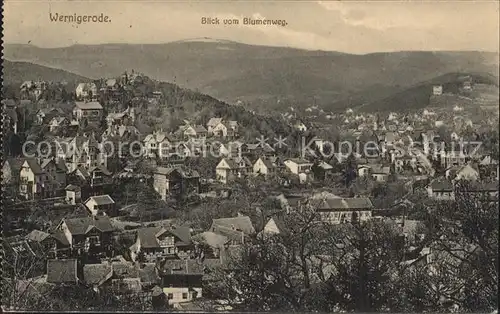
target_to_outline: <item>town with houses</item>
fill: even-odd
[[[186,116],[175,123],[144,126],[149,116],[164,117],[154,109],[173,102],[155,82],[136,71],[119,77],[78,83],[71,91],[65,82],[27,81],[18,86],[18,98],[3,100],[4,159],[2,166],[3,206],[3,286],[10,286],[12,307],[41,306],[56,291],[76,294],[62,297],[99,309],[90,297],[82,302],[77,296],[111,296],[113,304],[124,304],[130,299],[135,309],[163,309],[225,311],[247,309],[258,310],[299,309],[308,296],[329,289],[331,281],[347,290],[354,289],[342,279],[359,286],[371,284],[375,275],[354,279],[351,268],[363,254],[376,254],[366,258],[381,259],[410,286],[406,293],[419,290],[418,284],[428,285],[437,277],[431,306],[444,311],[459,307],[457,301],[477,293],[462,272],[453,280],[443,280],[441,271],[464,272],[468,262],[483,254],[483,240],[453,241],[455,251],[446,250],[442,234],[428,226],[434,222],[442,227],[448,220],[437,222],[436,208],[447,207],[481,212],[472,199],[498,207],[498,112],[471,106],[480,100],[465,95],[485,87],[466,76],[461,78],[460,96],[440,85],[432,86],[428,107],[413,110],[372,113],[351,109],[333,113],[312,105],[303,110],[292,107],[274,117],[286,132],[275,131],[264,134],[252,119],[237,117],[240,111],[252,116],[258,114],[238,105],[226,105],[229,109],[208,111],[202,116]],[[400,310],[418,311],[421,303],[409,301]],[[337,254],[351,245],[358,255]],[[286,296],[273,299],[272,285]],[[375,245],[385,253],[362,253]],[[359,302],[348,298],[352,291],[340,297],[347,304]],[[392,248],[380,243],[391,235]],[[347,244],[348,232],[360,238]],[[385,273],[381,281],[397,280]],[[271,246],[275,255],[262,255]],[[366,289],[366,295],[383,293]],[[338,303],[328,309],[344,309]],[[262,298],[261,307],[254,305]]]

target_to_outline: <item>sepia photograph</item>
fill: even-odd
[[[1,312],[187,312],[444,313],[498,313],[499,231],[499,1],[437,0],[374,1],[144,0],[5,0],[2,5],[2,138],[1,217],[2,223]]]

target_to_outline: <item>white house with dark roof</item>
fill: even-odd
[[[112,241],[112,235],[115,230],[108,216],[96,216],[92,217],[76,218],[62,219],[56,228],[56,230],[62,232],[70,247],[76,253],[81,254],[84,252],[90,252],[96,254],[103,253],[111,249]]]
[[[253,172],[256,174],[268,175],[271,174],[276,173],[283,168],[279,163],[280,162],[276,159],[278,158],[266,157],[259,157],[255,162],[253,165]]]
[[[305,159],[297,158],[292,158],[290,159],[286,159],[284,162],[285,166],[289,169],[291,173],[298,175],[302,173],[308,173],[312,170],[313,163]]]
[[[347,223],[356,221],[361,222],[369,220],[372,218],[372,213],[374,206],[369,198],[326,198],[322,199],[311,200],[311,204],[320,215],[321,221],[332,224]]]
[[[150,157],[157,156],[164,157],[168,157],[171,153],[175,151],[174,140],[166,133],[162,131],[155,131],[151,134],[147,135],[143,141],[144,145],[144,152],[146,156]]]
[[[113,199],[108,195],[100,195],[96,196],[92,196],[87,199],[84,204],[93,216],[102,215],[106,215],[112,217],[116,215],[116,205]]]
[[[74,118],[78,121],[85,119],[90,123],[96,123],[101,121],[103,117],[103,107],[99,102],[95,101],[85,102],[81,102],[77,101],[73,110],[73,114]]]
[[[192,193],[199,193],[200,177],[199,172],[187,168],[183,166],[178,166],[176,167],[157,167],[154,172],[153,177],[154,181],[153,186],[155,190],[160,196],[165,201],[169,195],[173,195],[173,196]]]
[[[252,165],[248,158],[244,157],[237,157],[235,158],[224,158],[220,161],[216,167],[216,179],[223,183],[227,183],[233,179],[237,177],[241,177],[251,172],[252,170]]]
[[[234,245],[239,245],[245,243],[248,237],[255,234],[255,229],[252,223],[250,218],[247,216],[240,216],[236,217],[226,218],[213,219],[213,221],[209,231],[227,237],[229,244]]]
[[[47,197],[53,192],[50,186],[50,182],[49,175],[42,168],[38,162],[35,158],[26,158],[22,164],[19,176],[19,192],[20,196],[29,199],[38,199]]]
[[[67,203],[74,205],[80,202],[81,200],[81,188],[78,186],[69,184],[65,189],[66,193],[66,195],[65,199]]]
[[[135,243],[130,247],[131,257],[134,261],[142,258],[148,261],[156,261],[158,257],[164,257],[179,258],[179,256],[186,256],[192,248],[192,241],[190,228],[181,226],[160,227],[150,227],[138,229],[137,232]]]
[[[76,98],[79,100],[89,99],[93,100],[97,99],[98,93],[98,89],[95,83],[91,82],[85,82],[83,83],[79,83],[76,88],[75,90]]]
[[[207,130],[209,135],[213,135],[215,127],[216,128],[220,123],[221,125],[223,120],[222,118],[218,118],[212,117],[214,118],[210,118],[210,119],[207,123]]]

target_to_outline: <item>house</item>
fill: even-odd
[[[56,141],[55,144],[56,157],[64,160],[69,172],[73,171],[80,166],[84,167],[86,169],[99,166],[106,168],[107,166],[107,155],[106,148],[110,149],[109,146],[98,142],[93,132],[88,136],[82,136],[78,135],[73,138],[68,138]]]
[[[279,158],[271,157],[259,157],[255,162],[253,165],[253,173],[258,174],[266,175],[273,174],[279,172],[283,169],[283,165],[281,165],[279,160],[277,159]]]
[[[19,178],[19,192],[20,196],[26,199],[36,199],[45,198],[53,194],[54,192],[50,183],[49,175],[44,171],[38,162],[35,158],[26,158],[21,167]]]
[[[76,88],[75,90],[76,98],[79,100],[93,100],[97,99],[98,95],[98,89],[95,83],[91,82],[88,82],[84,83],[79,83]]]
[[[90,189],[94,193],[100,193],[105,186],[109,186],[112,182],[112,173],[103,167],[93,167],[87,170],[84,166],[78,166],[76,169],[68,173],[68,183],[74,185],[80,186],[82,189],[82,197],[88,195],[83,192],[90,192],[86,189]]]
[[[324,180],[331,176],[333,172],[333,166],[323,161],[320,161],[320,162],[313,165],[312,170],[314,174],[314,177],[319,180]]]
[[[113,269],[111,263],[106,262],[99,264],[88,264],[84,265],[83,270],[83,281],[85,285],[91,287],[95,290],[102,286],[107,282],[113,277]]]
[[[81,188],[78,186],[73,185],[69,184],[65,189],[66,193],[66,197],[65,200],[70,204],[74,205],[80,202],[82,197],[81,196]]]
[[[214,219],[211,226],[209,230],[214,233],[222,235],[228,238],[229,244],[236,245],[245,243],[246,238],[255,233],[255,229],[249,217],[247,216],[237,216],[239,217],[226,218]]]
[[[436,85],[434,86],[433,87],[433,95],[442,95],[443,93],[443,86],[441,85]]]
[[[108,195],[101,195],[97,196],[92,196],[83,203],[88,209],[93,216],[102,215],[106,215],[112,217],[117,215],[116,205],[113,199]]]
[[[132,260],[146,260],[152,262],[156,261],[159,258],[165,257],[178,258],[182,256],[188,256],[192,248],[191,233],[189,227],[171,226],[169,227],[150,227],[138,229],[135,242],[130,248]]]
[[[93,216],[95,217],[73,218],[63,218],[56,228],[56,230],[62,231],[63,234],[73,252],[79,255],[85,252],[94,254],[107,253],[112,249],[112,237],[114,230],[114,228],[108,216]]]
[[[429,198],[432,198],[436,200],[454,200],[455,198],[454,187],[453,183],[449,180],[440,178],[434,180],[428,185],[427,190]]]
[[[277,234],[286,235],[288,230],[284,218],[280,215],[275,215],[268,220],[263,229],[262,234],[267,235],[275,235]]]
[[[211,135],[218,137],[227,137],[229,134],[229,130],[225,123],[223,123],[221,122],[214,126],[212,129]]]
[[[248,146],[245,144],[239,141],[231,141],[225,144],[224,143],[220,143],[218,150],[221,156],[230,157],[228,158],[236,157],[240,157],[248,151]]]
[[[294,128],[299,131],[302,132],[306,132],[308,128],[307,127],[303,122],[299,121],[298,122],[294,124]]]
[[[237,157],[235,158],[224,158],[220,161],[216,167],[216,180],[226,184],[230,181],[237,177],[241,177],[251,172],[252,165],[248,158],[244,157]]]
[[[95,101],[85,102],[81,102],[77,101],[73,110],[73,115],[75,119],[79,122],[85,119],[89,123],[98,123],[102,120],[103,116],[103,108],[99,102]]]
[[[162,157],[169,157],[170,153],[174,152],[174,140],[167,134],[161,131],[156,131],[151,134],[147,135],[143,142],[144,142],[145,155],[149,157],[157,156]]]
[[[36,119],[38,124],[42,124],[47,121],[49,121],[53,118],[55,117],[59,117],[64,114],[62,110],[59,108],[41,108],[43,109],[39,109],[36,113]]]
[[[68,169],[65,164],[64,160],[51,158],[40,159],[40,165],[43,171],[47,172],[48,179],[52,185],[53,193],[57,193],[62,192],[66,185],[66,174]]]
[[[468,164],[461,166],[452,166],[447,169],[446,170],[445,174],[447,179],[455,181],[464,180],[473,181],[477,181],[480,179],[479,170],[475,169],[472,165]]]
[[[208,132],[206,128],[202,125],[193,125],[195,126],[189,125],[185,125],[180,127],[183,137],[189,139],[206,139]]]
[[[298,158],[292,158],[284,161],[284,163],[288,170],[292,172],[293,174],[308,173],[311,171],[313,164],[307,160]]]
[[[55,132],[61,129],[61,128],[68,127],[70,124],[70,122],[68,118],[64,117],[53,117],[50,121],[48,125],[49,125],[49,128],[50,132]]]
[[[386,182],[391,174],[391,170],[390,166],[385,166],[380,164],[370,165],[370,173],[373,179],[378,182]]]
[[[110,285],[108,287],[119,294],[126,295],[131,294],[135,294],[141,292],[142,287],[138,265],[131,262],[123,261],[114,261],[110,263],[113,270],[113,275],[110,281]]]
[[[47,282],[55,284],[78,284],[80,280],[79,281],[78,274],[78,263],[77,259],[52,259],[47,261]]]
[[[20,95],[22,99],[28,99],[35,98],[37,101],[47,89],[47,82],[43,81],[26,81],[21,84],[20,89]]]
[[[374,206],[369,198],[324,198],[311,201],[311,206],[319,213],[321,221],[332,224],[336,224],[354,222],[361,222],[369,220],[372,218],[372,213]]]
[[[195,247],[204,246],[203,256],[206,258],[219,258],[221,254],[229,240],[226,236],[209,231],[207,231],[193,236],[193,242],[195,243]]]
[[[126,125],[134,123],[136,116],[136,109],[133,107],[127,107],[127,109],[121,112],[115,112],[109,113],[106,117],[106,119],[108,126],[115,125]]]
[[[40,251],[42,252],[44,256],[50,256],[51,253],[55,250],[56,250],[56,241],[52,236],[51,234],[38,230],[35,229],[25,236],[26,241],[28,241],[28,243],[36,243],[39,247]],[[33,247],[33,245],[30,246]]]
[[[108,90],[115,91],[120,87],[120,85],[117,79],[111,78],[113,79],[107,79],[105,82],[105,86]]]
[[[161,278],[161,286],[168,300],[169,304],[176,304],[184,302],[188,302],[202,297],[202,282],[204,271],[203,264],[198,260],[164,260],[160,265],[159,270],[159,274]]]
[[[463,150],[463,147],[460,147],[460,145],[454,145],[454,146],[446,150],[441,150],[439,154],[439,157],[441,161],[441,165],[444,167],[449,167],[454,165],[458,165],[460,166],[465,164],[466,162],[466,155]]]
[[[222,118],[210,118],[210,119],[207,124],[207,130],[209,135],[213,135],[214,131],[214,128],[218,126],[220,124],[222,124]]]
[[[192,193],[199,193],[200,183],[200,176],[198,172],[182,166],[175,167],[157,167],[153,175],[154,182],[153,186],[156,192],[160,194],[162,200],[166,200],[167,196],[171,195],[175,196],[180,195],[186,195]]]

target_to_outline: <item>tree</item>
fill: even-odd
[[[401,260],[403,251],[399,230],[394,223],[383,221],[371,221],[366,223],[350,224],[341,225],[334,229],[330,239],[332,262],[335,271],[329,279],[329,295],[334,305],[348,311],[383,311],[389,309],[397,296],[398,265]]]

